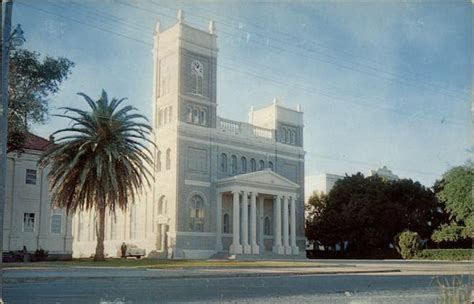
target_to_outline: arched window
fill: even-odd
[[[294,138],[295,132],[292,130],[288,131],[290,132],[290,137],[289,141],[292,145],[294,142]]]
[[[269,216],[265,217],[264,222],[264,235],[272,235],[271,222],[269,217],[267,217]]]
[[[193,119],[193,110],[191,106],[188,106],[187,109],[186,117],[186,121],[189,123],[192,123]]]
[[[285,137],[286,135],[285,128],[282,128],[280,134],[281,132],[281,142],[285,143],[284,142],[286,141],[286,137]]]
[[[286,134],[286,141],[285,142],[289,143],[290,141],[290,132],[287,128],[285,132]]]
[[[230,219],[229,214],[225,213],[227,214],[224,214],[223,221],[223,233],[230,233]]]
[[[256,170],[256,163],[255,159],[252,158],[250,161],[250,168],[251,172],[255,172]]]
[[[172,108],[170,105],[168,113],[168,122],[172,122]]]
[[[171,151],[169,147],[166,152],[166,170],[170,170],[171,164]]]
[[[197,60],[194,60],[191,64],[191,72],[195,77],[196,82],[195,85],[195,93],[201,95],[203,94],[203,86],[202,82],[203,78],[203,64]]]
[[[159,201],[158,204],[157,213],[158,215],[162,215],[166,214],[167,210],[167,200],[165,196],[162,196]]]
[[[156,171],[159,172],[161,171],[161,151],[159,150],[157,150],[156,159]]]
[[[190,216],[190,230],[192,231],[203,232],[204,230],[204,205],[202,197],[198,195],[194,195],[191,199]]]
[[[222,172],[227,172],[227,157],[225,153],[223,153],[221,154],[220,163],[220,167]]]
[[[259,163],[259,168],[260,172],[262,170],[264,170],[265,166],[265,164],[263,160],[260,160]]]
[[[199,123],[202,125],[205,125],[206,123],[206,111],[202,109],[200,111]]]
[[[244,157],[242,157],[241,160],[241,172],[245,173],[246,171],[247,173],[247,159]]]
[[[196,108],[194,110],[194,117],[193,122],[196,124],[200,123],[199,122],[199,110],[200,109]]]
[[[236,174],[237,172],[237,157],[234,155],[232,155],[231,158],[231,172],[232,174]]]
[[[269,161],[268,163],[268,167],[271,171],[275,171],[274,170],[273,162]]]

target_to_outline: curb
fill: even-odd
[[[345,274],[349,275],[354,274],[366,274],[389,273],[400,273],[401,269],[383,269],[379,270],[366,270],[344,271],[332,271],[310,272],[284,272],[262,273],[227,273],[219,274],[215,273],[211,274],[197,274],[191,275],[187,274],[171,276],[170,275],[160,276],[145,276],[141,275],[131,276],[76,276],[63,276],[41,277],[32,277],[10,278],[3,278],[3,283],[16,283],[49,280],[74,279],[76,280],[103,279],[108,279],[112,280],[117,279],[140,279],[155,280],[186,279],[199,278],[197,279],[208,278],[224,278],[257,277],[269,277],[292,276],[330,275],[336,275]],[[145,269],[148,271],[157,271],[160,269]]]

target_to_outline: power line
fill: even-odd
[[[427,89],[436,92],[458,99],[463,99],[464,97],[455,96],[441,92],[432,88],[433,84],[430,83],[422,79],[414,78],[408,78],[389,72],[371,66],[348,60],[347,58],[338,57],[331,54],[323,53],[314,49],[304,47],[300,42],[299,44],[300,38],[286,34],[283,35],[294,38],[291,40],[283,40],[275,38],[270,38],[273,40],[281,43],[284,45],[294,46],[294,48],[304,50],[311,53],[323,55],[337,60],[338,62],[324,60],[315,58],[316,60],[335,65],[339,67],[348,69],[363,73],[365,73],[375,77],[380,77],[380,75],[373,74],[372,72],[360,69],[360,67],[385,74],[392,78],[383,78],[390,81],[395,81],[424,89]],[[242,29],[236,27],[226,22],[219,21],[219,24],[241,31]],[[262,34],[257,32],[246,32],[268,39],[269,33]],[[152,5],[165,8],[173,11],[174,9],[164,5],[151,2]],[[436,88],[443,90],[450,91],[459,94],[460,92],[448,88],[444,88],[437,85]],[[340,64],[340,60],[353,65],[360,66],[357,68]],[[189,14],[191,15],[208,21],[209,18],[194,14]],[[251,40],[251,42],[263,45],[264,44]],[[425,86],[420,86],[418,82],[425,83]],[[334,52],[334,49],[323,47],[333,52]],[[354,57],[354,53],[349,53],[350,57]],[[220,32],[233,35],[224,31],[218,31]],[[127,4],[128,6],[135,7],[134,5]],[[274,46],[264,45],[267,47],[272,47]],[[412,81],[416,81],[418,83],[413,83]],[[280,47],[276,49],[282,50]],[[123,4],[120,1],[119,4]],[[465,95],[465,92],[461,93]]]
[[[440,119],[410,114],[391,108],[385,108],[375,104],[360,103],[349,100],[339,98],[325,93],[320,91],[299,86],[295,84],[290,84],[291,86],[296,87],[311,94],[315,94],[327,97],[331,99],[336,100],[347,103],[351,103],[357,105],[369,108],[371,111],[375,108],[385,111],[390,111],[402,115],[411,117],[415,117],[427,120],[440,121]],[[86,23],[79,20],[70,18],[60,14],[54,13],[53,12],[38,8],[34,6],[25,4],[19,1],[18,3],[37,10],[47,14],[50,14],[62,18],[70,20],[74,22],[113,34],[139,43],[147,45],[151,47],[153,44],[140,40],[136,39],[127,35],[111,31],[107,29]],[[239,73],[245,74],[257,78],[276,83],[282,85],[288,86],[289,84],[287,82],[283,82],[267,77],[247,71],[238,70],[232,67],[227,66],[220,64],[217,66]],[[457,122],[453,120],[446,120],[442,123],[448,123],[464,125]],[[155,14],[147,10],[141,9],[151,14]],[[128,6],[133,6],[129,4],[125,4]]]

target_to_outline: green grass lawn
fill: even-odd
[[[126,259],[110,258],[105,260],[107,261],[96,262],[89,258],[84,258],[80,259],[74,259],[70,261],[55,261],[24,263],[3,263],[3,268],[44,268],[67,267],[119,267],[142,268],[170,269],[175,268],[209,268],[242,267],[316,267],[321,265],[312,262],[296,261],[241,261],[189,260],[170,260],[142,259],[138,260],[134,259]]]

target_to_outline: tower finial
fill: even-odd
[[[177,19],[179,23],[183,23],[184,21],[184,11],[181,9],[178,10]]]
[[[277,105],[278,104],[278,100],[275,96],[273,100],[273,105]]]
[[[296,109],[297,112],[301,112],[301,108],[300,104],[297,104]]]
[[[208,28],[210,34],[216,34],[216,29],[214,20],[210,20]]]

